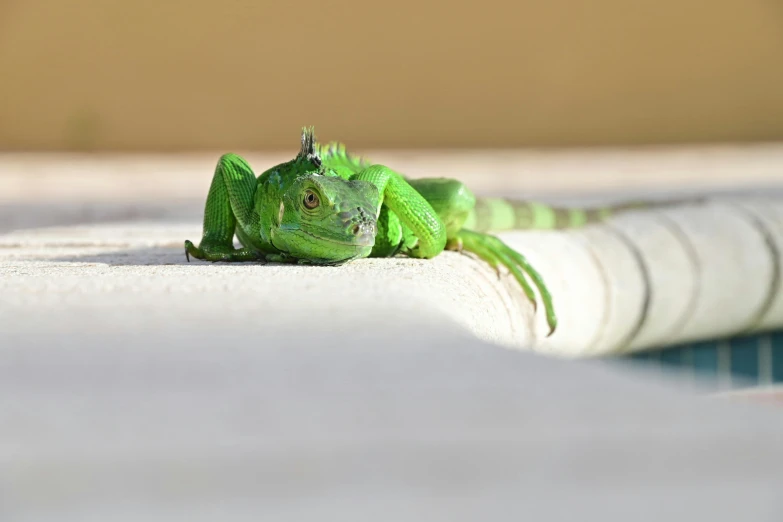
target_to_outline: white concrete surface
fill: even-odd
[[[0,235],[0,313],[11,325],[36,325],[42,316],[83,300],[112,307],[118,300],[140,308],[209,307],[226,314],[247,315],[249,306],[257,319],[272,324],[302,309],[324,308],[343,314],[338,302],[364,311],[385,303],[406,310],[437,310],[483,340],[560,356],[588,356],[618,353],[744,332],[751,328],[783,328],[783,314],[779,312],[782,259],[774,245],[783,244],[783,199],[725,198],[717,201],[662,210],[633,212],[602,225],[574,231],[509,233],[502,236],[527,256],[547,281],[559,316],[558,331],[548,339],[543,310],[536,315],[513,279],[506,275],[500,280],[487,265],[469,256],[448,252],[431,261],[404,259],[364,260],[339,267],[300,267],[252,264],[232,265],[185,261],[181,242],[200,238],[200,223],[132,222],[99,225],[26,229]]]
[[[209,315],[243,317],[272,326],[315,309],[323,309],[336,318],[343,314],[368,313],[375,308],[388,304],[403,310],[443,311],[457,323],[491,341],[509,344],[530,338],[530,330],[524,326],[529,310],[525,303],[501,284],[493,270],[465,256],[450,254],[429,264],[409,259],[365,260],[341,267],[303,267],[286,265],[187,263],[181,243],[186,238],[200,238],[200,224],[183,224],[132,223],[99,226],[35,229],[0,236],[0,315],[12,327],[34,329],[53,320],[71,307],[87,303],[103,308],[109,316],[120,305],[117,321],[122,322],[128,308],[135,309],[133,319],[143,322],[158,314],[165,316],[169,310],[188,308]]]
[[[783,259],[779,245],[783,244],[783,198],[722,197],[702,203],[685,204],[663,209],[631,212],[610,220],[606,225],[559,233],[561,240],[547,239],[552,233],[517,233],[508,235],[509,243],[531,256],[559,299],[558,310],[566,335],[552,337],[537,344],[538,349],[575,355],[619,353],[738,334],[751,330],[783,328],[783,317],[778,304],[781,299],[780,275],[783,270]],[[582,254],[576,253],[576,246],[584,249]],[[568,251],[558,245],[568,243]]]

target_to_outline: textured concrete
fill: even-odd
[[[100,307],[107,321],[122,323],[132,319],[143,325],[176,309],[187,308],[207,318],[242,317],[274,327],[278,322],[297,317],[304,311],[322,308],[332,317],[370,313],[375,307],[390,304],[402,310],[446,310],[455,322],[489,340],[508,344],[528,340],[531,334],[524,324],[530,307],[501,283],[493,270],[465,256],[451,253],[431,263],[408,259],[364,260],[341,267],[305,267],[284,265],[187,263],[182,246],[184,239],[201,237],[198,223],[174,225],[134,223],[82,227],[35,229],[0,236],[0,290],[0,314],[11,328],[37,329],[42,314],[49,321],[60,319],[71,324],[76,318],[72,309],[86,303]]]
[[[344,311],[336,305],[348,305],[364,312],[384,303],[400,309],[436,310],[484,340],[558,355],[585,356],[624,352],[743,332],[751,328],[782,328],[780,274],[783,270],[783,199],[733,199],[670,209],[630,213],[599,226],[576,231],[508,233],[502,236],[540,270],[554,298],[559,320],[558,331],[548,339],[543,312],[535,314],[514,280],[506,274],[501,279],[485,264],[466,255],[448,252],[430,261],[407,259],[363,260],[340,267],[305,267],[256,264],[228,265],[185,261],[182,246],[184,239],[199,240],[199,222],[137,221],[98,225],[27,229],[0,235],[0,312],[12,328],[35,328],[42,313],[51,320],[58,317],[80,303],[103,304],[108,315],[121,306],[139,309],[133,319],[143,322],[145,314],[182,307],[228,315],[252,315],[273,325],[299,310],[324,307],[335,317]],[[767,220],[767,225],[750,218],[757,214]]]
[[[243,314],[236,296],[270,308],[269,318],[279,310],[305,302],[319,305],[339,297],[365,307],[383,300],[408,308],[416,306],[441,310],[481,338],[566,355],[589,355],[624,352],[761,327],[778,328],[783,317],[783,282],[780,253],[783,249],[783,147],[773,144],[738,147],[654,148],[631,150],[520,151],[440,153],[376,153],[369,156],[414,177],[447,175],[463,179],[478,192],[578,204],[593,204],[621,198],[660,198],[708,193],[714,197],[710,205],[624,215],[606,226],[561,233],[528,233],[504,235],[543,273],[555,297],[561,327],[554,337],[544,341],[543,313],[534,316],[513,282],[499,281],[483,264],[449,253],[427,264],[409,260],[362,261],[339,270],[287,267],[182,265],[181,243],[186,238],[198,240],[203,203],[215,160],[215,155],[84,156],[7,154],[0,156],[0,283],[5,291],[3,312],[21,326],[42,306],[59,307],[79,299],[127,303],[145,310],[146,303],[179,298],[179,292],[206,292],[211,302],[225,300],[224,310]],[[251,154],[248,160],[258,169],[284,159],[285,155]]]

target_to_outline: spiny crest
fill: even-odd
[[[301,148],[297,159],[305,159],[313,163],[320,168],[321,164],[321,159],[316,149],[316,141],[314,127],[302,127],[301,144]]]

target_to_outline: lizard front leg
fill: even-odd
[[[434,209],[422,195],[418,192],[399,174],[383,165],[372,165],[351,176],[351,179],[368,181],[374,184],[378,189],[379,199],[376,203],[376,218],[380,215],[382,205],[386,205],[396,216],[401,224],[406,226],[417,239],[416,245],[406,252],[410,257],[425,258],[431,258],[437,256],[445,249],[447,238],[446,227]]]
[[[236,154],[224,154],[218,161],[208,195],[205,207],[202,238],[197,248],[190,240],[185,240],[185,251],[188,262],[191,257],[212,262],[219,261],[234,262],[251,261],[263,259],[262,255],[254,250],[247,248],[236,249],[233,244],[233,240],[237,224],[245,228],[250,222],[256,185],[256,176],[246,161]]]

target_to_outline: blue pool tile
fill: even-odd
[[[659,351],[661,364],[665,366],[670,366],[681,367],[684,365],[685,361],[684,355],[685,351],[688,347],[687,345],[682,345]]]
[[[779,332],[776,332],[770,335],[771,345],[771,354],[772,358],[771,362],[772,366],[772,379],[774,383],[779,383],[783,382],[783,331]]]
[[[701,376],[710,377],[717,377],[719,365],[718,360],[718,343],[712,341],[696,342],[691,345],[691,364],[695,373]]]
[[[734,338],[729,341],[731,348],[731,372],[734,377],[741,381],[752,381],[758,384],[759,376],[759,355],[760,335],[749,336]]]

